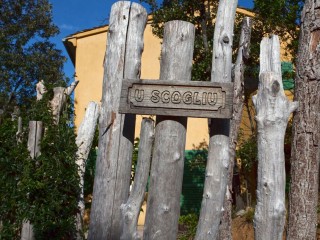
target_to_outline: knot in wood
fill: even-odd
[[[280,90],[280,85],[278,81],[276,79],[272,84],[271,88],[273,96],[276,96],[277,94]]]
[[[112,26],[110,26],[108,30],[108,31],[110,35],[114,33],[114,27]]]
[[[181,156],[179,152],[175,152],[174,155],[174,161],[179,161]]]
[[[205,195],[205,196],[206,199],[210,199],[211,197],[211,195],[208,191]]]
[[[180,40],[183,41],[184,41],[185,37],[186,36],[182,33],[181,32]]]
[[[127,212],[125,215],[125,221],[126,223],[130,223],[132,221],[133,217],[133,216],[132,212]]]
[[[162,209],[164,213],[168,213],[170,209],[169,206],[165,205],[162,207]]]
[[[222,40],[223,40],[224,43],[227,44],[231,41],[230,40],[228,36],[226,35],[225,35]]]

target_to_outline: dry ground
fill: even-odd
[[[246,222],[245,218],[243,217],[236,217],[234,220],[233,218],[232,233],[233,240],[254,240],[254,233],[253,224],[251,223]],[[318,228],[317,235],[317,240],[320,240],[320,228]],[[318,214],[318,226],[320,226],[320,214]],[[285,240],[286,239],[284,235],[283,240]]]

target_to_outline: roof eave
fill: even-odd
[[[70,37],[66,38],[65,37],[62,41],[72,62],[75,68],[76,58],[76,38]]]

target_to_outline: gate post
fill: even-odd
[[[223,209],[223,204],[228,182],[228,172],[230,157],[230,146],[229,141],[230,123],[230,119],[211,119],[211,124],[209,124],[209,132],[210,136],[205,181],[203,195],[199,220],[195,240],[217,239],[218,235],[220,221]],[[236,10],[238,0],[220,0],[217,15],[215,26],[211,76],[211,82],[231,82],[232,62],[232,55],[233,33]]]
[[[43,131],[43,123],[40,121],[29,121],[29,130],[27,146],[31,158],[34,159],[40,156],[41,152],[40,151],[40,142],[42,137]],[[25,220],[22,225],[21,236],[21,240],[34,240],[35,238],[33,229],[33,225],[31,224],[29,220]]]
[[[290,115],[298,106],[297,102],[290,102],[285,95],[283,88],[281,72],[280,51],[280,45],[278,36],[274,35],[270,38],[264,38],[261,43],[260,58],[260,81],[257,95],[253,96],[253,102],[257,113],[255,118],[257,123],[258,135],[258,174],[257,197],[257,202],[254,219],[255,239],[260,240],[282,240],[286,214],[285,201],[285,169],[284,146],[284,140],[286,128]]]
[[[110,23],[108,32],[107,49],[105,57],[104,68],[103,90],[102,94],[101,113],[99,121],[99,153],[97,158],[93,194],[93,199],[90,217],[90,222],[88,239],[120,239],[121,231],[121,213],[120,206],[128,200],[131,171],[131,165],[135,124],[135,115],[125,114],[119,114],[118,111],[122,79],[127,78],[136,79],[140,77],[141,56],[143,49],[143,36],[147,18],[147,12],[141,5],[127,1],[117,1],[112,7],[110,17]]]
[[[186,117],[157,116],[154,147],[151,170],[151,175],[147,205],[146,220],[143,239],[152,239],[175,240],[177,235],[180,209],[180,197],[182,186],[183,171],[187,121]],[[171,80],[169,81],[185,79],[191,81],[191,75],[193,51],[195,30],[193,25],[189,23],[181,21],[172,21],[165,24],[164,33],[164,37],[161,54],[161,62],[160,79]]]

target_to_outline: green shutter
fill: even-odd
[[[207,155],[207,151],[195,150],[185,151],[185,161],[183,181],[181,198],[180,199],[181,211],[181,215],[185,215],[189,213],[194,213],[199,214],[200,211],[203,192],[205,176],[205,171]]]
[[[293,64],[290,62],[282,62],[281,65],[282,74],[283,80],[283,84],[284,90],[292,90],[294,87],[294,81],[293,77],[294,75]]]

